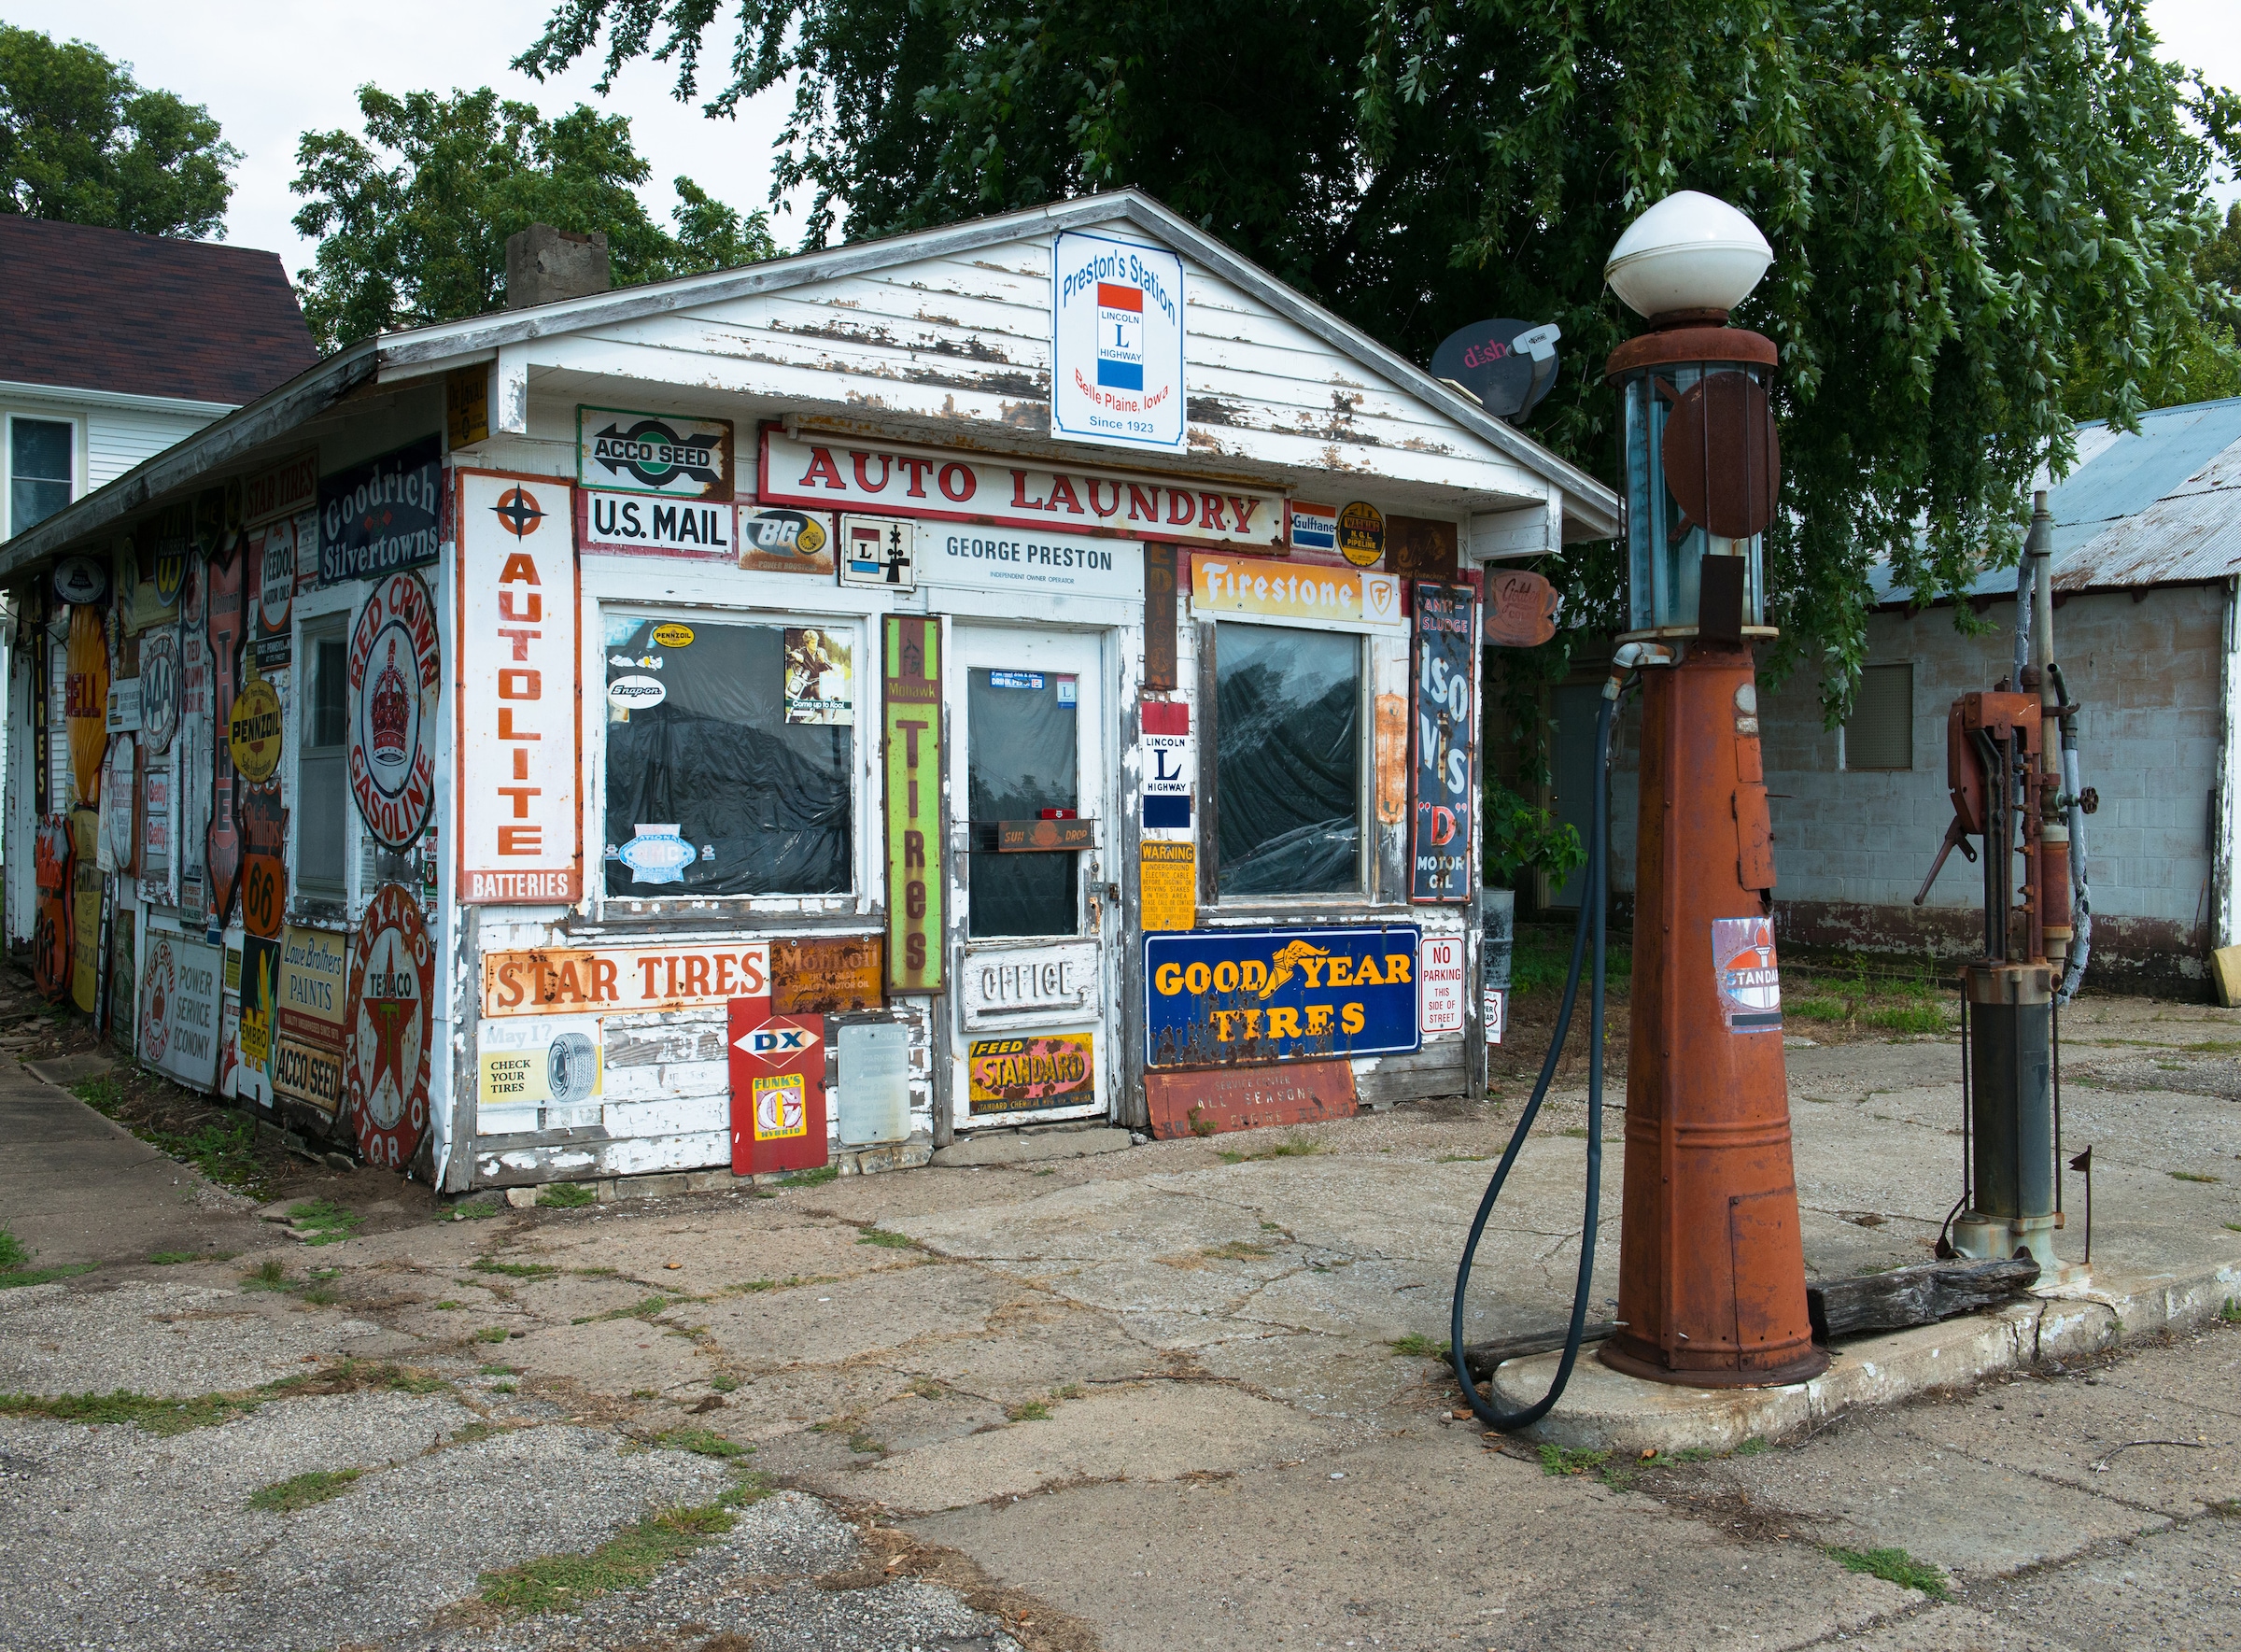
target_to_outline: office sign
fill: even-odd
[[[458,899],[469,904],[572,904],[582,897],[582,852],[577,755],[583,727],[578,685],[578,567],[566,535],[569,488],[565,483],[462,471],[455,516],[459,571],[457,769]]]
[[[1411,740],[1414,755],[1410,785],[1410,899],[1418,902],[1464,902],[1470,897],[1472,830],[1475,790],[1473,780],[1473,594],[1468,586],[1419,582],[1415,587],[1415,671],[1413,679]]]
[[[1092,1010],[1100,983],[1098,943],[1090,939],[987,952],[967,957],[962,971],[961,996],[965,1025],[973,1028],[1026,1015],[1077,1014]]]
[[[1144,939],[1147,994],[1147,1063],[1153,1067],[1253,1064],[1410,1052],[1419,1048],[1417,966],[1421,934],[1414,925],[1370,927],[1212,930],[1148,934]]]
[[[810,432],[790,437],[778,426],[765,426],[761,437],[756,494],[761,505],[875,514],[1196,544],[1280,545],[1284,529],[1283,495],[1231,483],[1010,460],[963,450],[915,446]]]
[[[344,1083],[361,1156],[368,1164],[398,1168],[410,1163],[426,1130],[430,1071],[434,947],[414,891],[399,883],[383,883],[374,892],[359,925],[352,953],[345,1020]]]
[[[1191,558],[1193,613],[1258,615],[1275,619],[1340,621],[1397,629],[1408,623],[1402,611],[1400,583],[1396,576],[1335,566],[1199,554]]]
[[[731,421],[579,405],[578,481],[584,487],[692,501],[729,501],[733,496],[734,427]]]
[[[399,851],[412,846],[429,817],[434,799],[434,754],[441,679],[436,613],[429,593],[416,575],[405,572],[385,579],[369,598],[354,629],[348,657],[349,735],[346,761],[348,784],[371,835],[383,846]]]
[[[1183,448],[1186,430],[1184,273],[1181,258],[1170,250],[1094,233],[1067,231],[1054,236],[1051,253],[1052,333],[1051,422],[1053,433],[1079,442],[1170,451]]]
[[[882,621],[885,794],[888,903],[887,982],[890,992],[939,993],[944,986],[940,797],[942,717],[938,621],[916,616],[888,615]]]
[[[438,559],[440,552],[441,438],[431,434],[395,450],[322,478],[319,485],[319,585],[329,586],[353,579],[377,577]]]

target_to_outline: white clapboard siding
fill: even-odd
[[[115,407],[93,407],[86,415],[86,478],[89,488],[103,486],[212,421],[213,415]]]

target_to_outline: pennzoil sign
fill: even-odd
[[[1155,1067],[1261,1064],[1411,1052],[1420,1047],[1417,998],[1420,930],[1412,925],[1338,928],[1205,929],[1145,936],[1147,1065]]]
[[[730,421],[579,405],[578,482],[585,488],[655,495],[686,500],[731,501],[734,485],[734,426]]]

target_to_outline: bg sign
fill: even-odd
[[[1158,450],[1180,450],[1185,441],[1183,262],[1173,251],[1099,234],[1066,231],[1055,238],[1052,250],[1053,352],[1052,420],[1054,431],[1077,441]]]
[[[1420,1046],[1418,1012],[1420,931],[1412,925],[1333,929],[1202,930],[1145,937],[1147,996],[1147,1063],[1151,1067],[1260,1064],[1411,1052]]]

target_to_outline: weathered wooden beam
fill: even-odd
[[[1506,1361],[1560,1349],[1568,1339],[1569,1324],[1565,1323],[1521,1334],[1464,1346],[1464,1363],[1474,1380],[1483,1381],[1490,1377],[1496,1367]],[[1620,1328],[1617,1321],[1588,1322],[1583,1329],[1583,1348],[1607,1339]]]
[[[1930,1264],[1808,1287],[1808,1307],[1815,1339],[1821,1342],[1930,1323],[2008,1302],[2027,1290],[2038,1278],[2038,1264],[2029,1260],[1998,1260],[1961,1264]]]

